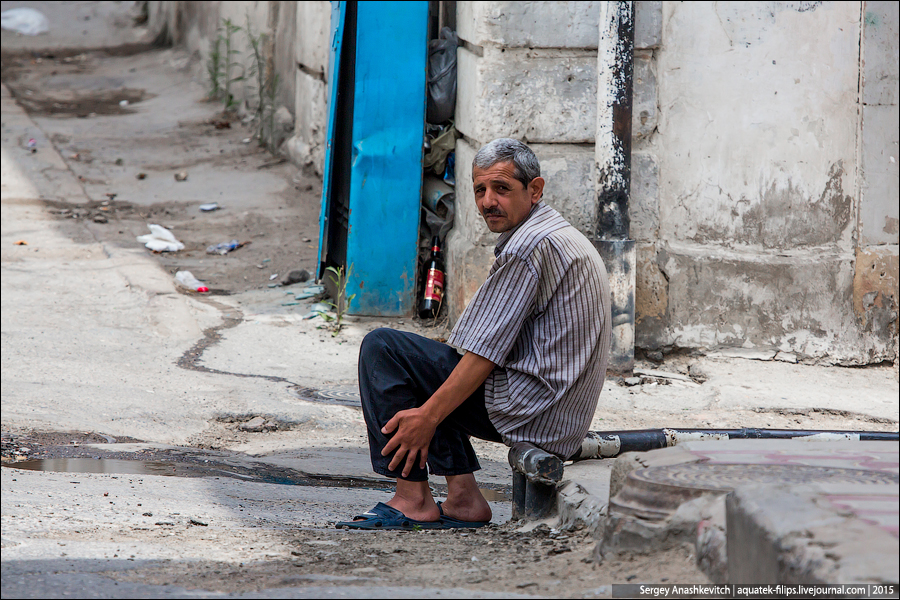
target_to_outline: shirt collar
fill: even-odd
[[[495,256],[499,256],[505,246],[513,235],[529,221],[531,220],[533,216],[542,211],[546,206],[542,200],[534,205],[524,220],[513,228],[500,234],[494,250]]]

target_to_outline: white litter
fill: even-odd
[[[200,292],[208,292],[208,287],[198,280],[193,275],[190,271],[178,271],[175,275],[175,280],[177,284],[189,289]]]
[[[151,234],[136,237],[138,242],[143,242],[148,249],[158,252],[174,252],[184,249],[184,244],[177,240],[171,232],[162,226],[154,224],[148,224]]]
[[[16,8],[0,12],[0,24],[4,30],[14,31],[20,34],[27,35],[37,35],[49,32],[49,23],[47,19],[40,11],[30,8]]]

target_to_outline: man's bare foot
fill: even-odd
[[[398,479],[396,491],[394,497],[385,504],[401,512],[410,519],[418,521],[435,522],[440,519],[440,512],[432,496],[428,482],[415,482]]]
[[[407,517],[416,521],[431,522],[439,521],[440,515],[439,509],[429,493],[427,501],[419,502],[406,499],[396,495],[389,501],[386,504],[400,511]]]
[[[449,498],[441,504],[441,508],[444,514],[463,521],[478,522],[483,522],[490,521],[492,517],[492,512],[490,507],[479,491],[478,498]]]
[[[447,477],[448,492],[446,501],[442,503],[442,509],[445,515],[464,521],[475,521],[479,522],[490,521],[492,514],[491,508],[479,490],[477,482],[472,474],[463,474],[465,475],[451,476]]]

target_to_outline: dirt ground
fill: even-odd
[[[263,516],[253,528],[222,526],[213,519],[173,517],[165,513],[143,512],[147,525],[113,526],[82,524],[71,540],[89,538],[94,543],[124,548],[132,545],[162,543],[196,548],[207,542],[238,550],[232,560],[146,561],[126,571],[118,567],[95,574],[116,581],[227,593],[242,593],[288,586],[400,586],[466,589],[475,592],[533,595],[543,597],[610,597],[612,583],[686,583],[709,582],[706,576],[697,568],[691,547],[677,548],[646,555],[628,555],[604,559],[597,554],[597,538],[585,529],[557,530],[548,525],[510,521],[476,530],[397,532],[344,531],[306,516],[291,524],[269,522]],[[3,463],[13,460],[84,457],[134,459],[133,453],[116,454],[112,445],[103,450],[88,445],[110,441],[108,436],[82,432],[29,433],[3,436]],[[227,459],[234,453],[210,453],[211,461],[174,452],[140,452],[141,460],[171,466],[173,477],[200,477],[221,476],[223,466],[236,474],[235,478],[259,478],[259,472],[238,467]],[[136,491],[133,499],[143,501],[145,507],[133,509],[140,512],[160,503]],[[117,475],[140,489],[141,476]],[[67,476],[85,485],[90,475],[71,473]],[[68,535],[57,533],[49,536],[64,545]],[[114,492],[109,497],[127,505],[129,500]],[[288,468],[278,473],[282,481],[292,476]],[[386,481],[380,486],[386,497],[392,486]],[[316,485],[296,476],[298,485]],[[118,443],[134,442],[130,439],[116,439]],[[243,502],[249,506],[253,501],[249,496]],[[362,481],[369,488],[378,487]]]
[[[98,52],[72,56],[39,58],[4,56],[2,79],[20,104],[37,121],[90,196],[91,202],[74,206],[66,200],[46,199],[47,206],[61,220],[84,224],[98,240],[134,248],[136,236],[148,234],[147,223],[157,223],[173,231],[186,248],[176,253],[156,253],[166,271],[190,270],[210,285],[210,295],[229,295],[282,282],[292,270],[314,271],[317,256],[321,183],[316,176],[303,176],[284,159],[273,155],[253,138],[253,127],[233,114],[223,114],[212,106],[204,107],[202,118],[172,118],[172,126],[164,130],[150,122],[145,128],[133,119],[122,125],[126,146],[105,145],[109,138],[77,134],[77,125],[85,125],[98,116],[133,116],[136,106],[157,96],[146,89],[120,86],[138,85],[148,62],[148,54],[113,58]],[[175,174],[187,173],[186,187],[197,170],[206,172],[224,167],[248,174],[265,169],[291,183],[278,193],[277,202],[268,197],[266,206],[243,206],[218,200],[216,190],[197,190],[194,197],[156,201],[160,190],[171,188]],[[235,239],[245,245],[223,256],[207,254],[206,247]],[[219,201],[221,209],[210,212],[199,212],[198,205]],[[84,228],[70,228],[76,238],[84,235]],[[169,161],[159,162],[160,154],[170,156]],[[29,140],[21,139],[21,147],[26,148]],[[151,55],[172,51],[152,51]]]
[[[695,567],[693,557],[688,551],[670,551],[648,556],[636,556],[597,563],[594,551],[596,544],[592,537],[581,531],[561,532],[544,525],[526,533],[518,531],[516,524],[509,523],[472,531],[408,532],[355,532],[302,530],[291,533],[288,559],[250,565],[238,570],[232,565],[212,562],[196,564],[178,574],[170,568],[149,569],[136,573],[108,572],[110,578],[218,591],[242,592],[307,582],[328,585],[369,584],[419,586],[440,588],[461,587],[471,590],[570,598],[608,596],[610,583],[705,583],[709,580]]]

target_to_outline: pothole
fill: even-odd
[[[87,457],[83,458],[53,458],[35,459],[3,463],[2,467],[40,471],[116,474],[151,475],[185,477],[218,477],[223,476],[253,482],[262,483],[327,487],[360,487],[372,489],[393,489],[393,482],[336,476],[304,474],[295,470],[259,463],[246,466],[225,463],[212,460],[195,460],[190,462],[130,460]]]
[[[13,89],[17,102],[23,106],[30,115],[53,116],[58,115],[67,116],[86,117],[90,115],[111,115],[128,114],[136,112],[132,105],[152,96],[142,89],[121,88],[117,89],[94,91],[61,91],[55,94],[51,93],[33,93],[29,94],[30,90]]]
[[[359,392],[356,387],[346,386],[324,387],[326,388],[316,389],[296,386],[289,389],[290,393],[299,398],[306,401],[361,408],[361,402]]]
[[[393,481],[387,480],[321,475],[305,475],[293,470],[260,463],[247,467],[207,460],[200,462],[183,462],[82,458],[46,458],[3,463],[1,467],[38,471],[78,473],[146,475],[186,477],[228,477],[250,482],[302,486],[359,488],[391,491],[395,488]],[[511,496],[507,489],[479,488],[487,501],[511,501]],[[445,491],[445,486],[433,485],[436,491]]]

